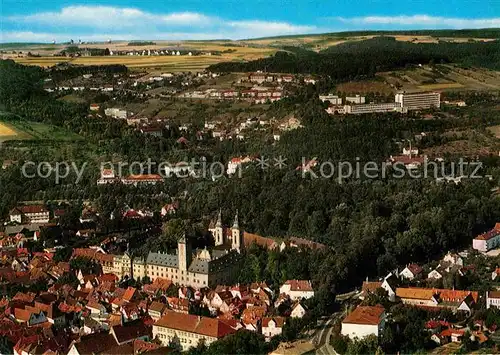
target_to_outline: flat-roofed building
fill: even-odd
[[[371,103],[367,104],[347,105],[344,106],[344,110],[346,114],[360,114],[373,113],[396,112],[405,112],[404,108],[402,108],[400,103],[396,102],[392,102],[390,103]]]
[[[342,103],[342,98],[336,95],[329,94],[327,95],[319,95],[319,99],[323,102],[329,102],[334,105],[341,105]]]
[[[433,107],[438,108],[440,107],[440,93],[436,92],[420,92],[418,93],[399,93],[395,95],[395,102],[400,104],[401,106],[410,110],[428,109]]]
[[[346,97],[346,103],[357,104],[365,104],[366,101],[365,96],[356,95],[352,97]]]

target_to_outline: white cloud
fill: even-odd
[[[337,17],[338,20],[345,23],[365,25],[387,25],[410,26],[418,26],[423,28],[427,27],[448,28],[485,28],[500,27],[500,18],[478,19],[452,18],[424,15],[413,15],[411,16],[401,15],[399,16],[372,16],[348,18]]]
[[[271,22],[256,20],[251,20],[249,21],[233,21],[228,23],[229,26],[237,30],[242,31],[246,33],[251,33],[251,37],[257,37],[278,35],[308,33],[319,30],[315,26],[295,25],[287,23],[281,22]]]
[[[108,38],[110,33],[124,39],[140,38],[149,39],[215,39],[227,38],[234,39],[317,32],[318,30],[315,26],[297,25],[284,22],[253,20],[230,20],[194,12],[150,13],[136,8],[105,6],[67,6],[56,12],[43,12],[20,16],[8,16],[5,20],[15,26],[16,32],[4,33],[2,41],[9,41],[9,38],[28,36],[30,31],[36,34],[33,38],[46,38],[50,37],[79,38],[98,37]],[[36,29],[42,29],[41,33],[37,33]]]
[[[76,5],[65,7],[58,11],[44,12],[0,18],[3,28],[0,34],[0,42],[17,41],[66,41],[70,38],[80,38],[87,41],[96,41],[110,38],[114,40],[149,39],[240,39],[283,35],[331,32],[332,28],[275,21],[267,21],[255,19],[226,19],[195,12],[154,13],[131,7],[97,6]],[[339,17],[329,18],[350,28],[366,29],[387,28],[480,28],[500,27],[500,18],[466,19],[423,15],[372,16],[345,18]],[[346,28],[337,28],[338,31]]]
[[[115,41],[120,40],[139,40],[143,38],[135,36],[113,35],[100,34],[94,35],[88,35],[82,36],[78,34],[70,34],[52,33],[44,32],[22,31],[8,31],[0,33],[0,42],[6,43],[7,42],[51,42],[55,40],[57,42],[69,42],[71,38],[75,40],[80,39],[86,41],[104,41],[110,39]]]
[[[212,19],[201,14],[188,12],[174,13],[159,15],[146,12],[139,9],[131,8],[125,8],[106,6],[68,6],[57,12],[43,12],[25,16],[13,16],[8,19],[18,21],[28,24],[40,24],[52,26],[75,26],[112,29],[115,28],[127,28],[139,26],[153,26],[157,25],[180,26],[198,25],[207,23]]]

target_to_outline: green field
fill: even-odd
[[[37,122],[18,120],[14,120],[12,121],[0,121],[0,140],[3,142],[11,140],[45,140],[68,141],[81,140],[83,137],[59,127]]]

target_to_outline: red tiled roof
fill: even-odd
[[[272,248],[275,244],[274,240],[270,238],[263,237],[259,235],[245,232],[243,234],[243,242],[245,246],[249,246],[253,244],[254,243],[260,246],[267,248]]]
[[[377,325],[380,323],[382,314],[384,313],[384,308],[376,306],[375,307],[369,306],[358,306],[355,310],[348,315],[341,323],[359,324],[372,325]]]
[[[283,326],[285,322],[285,318],[283,317],[265,317],[263,318],[262,319],[262,327],[267,327],[269,326],[269,322],[272,320],[275,322],[275,326],[280,328],[283,327]]]
[[[288,280],[284,283],[287,285],[291,285],[291,291],[313,291],[313,289],[310,280]]]
[[[487,232],[480,235],[475,238],[477,240],[488,240],[500,235],[500,223],[496,223],[494,228],[493,228]]]
[[[233,333],[237,331],[223,322],[217,319],[187,314],[179,313],[171,311],[167,311],[155,324],[155,326],[169,328],[212,337],[216,338],[220,338]]]
[[[362,291],[365,293],[369,292],[370,293],[374,293],[377,289],[382,287],[382,282],[372,282],[364,281],[362,285]]]
[[[424,270],[419,265],[412,263],[414,264],[410,264],[406,267],[412,272],[413,275],[417,275],[421,273]]]
[[[460,302],[464,300],[470,294],[475,303],[478,299],[478,291],[460,290],[439,289],[410,287],[411,288],[396,288],[396,295],[401,298],[430,300],[435,295],[437,300],[441,300],[447,302]]]
[[[405,165],[414,164],[423,164],[425,160],[425,156],[416,157],[412,157],[405,155],[401,155],[399,156],[391,156],[390,160],[394,163],[401,163]]]
[[[74,249],[72,257],[76,257],[80,256],[90,258],[95,260],[99,262],[113,262],[114,258],[114,256],[110,254],[105,254],[94,249],[88,248],[77,248],[75,249]]]
[[[22,205],[24,206],[19,206],[13,209],[10,213],[11,214],[15,214],[21,212],[19,213],[26,214],[39,213],[48,212],[44,205]]]
[[[137,181],[154,180],[163,181],[163,179],[160,175],[156,174],[141,174],[139,175],[132,175],[128,176],[125,180],[132,181]]]

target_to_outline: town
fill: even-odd
[[[85,38],[72,32],[36,43],[2,43],[0,67],[0,282],[0,353],[22,355],[150,354],[302,354],[497,353],[500,344],[500,75],[498,29],[345,32],[257,38],[253,32],[244,40],[161,40],[167,33],[145,41],[139,36]],[[208,30],[215,19],[192,13],[158,15],[137,9],[82,6],[61,9],[63,15],[76,11],[75,22],[105,13],[117,29],[127,23],[129,29],[204,20]],[[256,23],[232,21],[231,32]],[[43,16],[50,19],[59,14],[56,10]],[[133,16],[144,16],[138,25]]]

